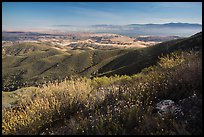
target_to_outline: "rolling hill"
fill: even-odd
[[[2,57],[3,69],[2,67],[3,74],[2,79],[3,77],[3,90],[13,90],[17,88],[17,86],[21,87],[24,82],[24,84],[33,85],[35,82],[40,83],[44,81],[55,80],[61,80],[72,75],[76,75],[89,76],[98,69],[117,57],[127,52],[126,50],[71,50],[66,52],[51,48],[47,45],[43,45],[30,43],[23,43],[16,45],[3,47],[3,51],[4,53]]]
[[[41,83],[56,80],[62,80],[67,77],[78,75],[87,77],[100,76],[110,76],[115,74],[122,75],[130,75],[139,72],[144,68],[153,65],[157,62],[159,56],[164,55],[179,49],[185,50],[193,48],[202,48],[202,32],[199,33],[188,38],[179,39],[170,41],[155,45],[150,47],[138,49],[124,49],[102,50],[97,49],[93,50],[78,49],[74,50],[63,51],[55,49],[50,45],[35,43],[21,43],[16,45],[3,47],[2,66],[3,91],[12,91],[18,88],[26,86],[36,86]]]
[[[114,74],[118,74],[122,75],[126,74],[130,75],[135,73],[140,72],[140,70],[148,66],[153,65],[157,62],[158,58],[158,56],[164,55],[177,50],[186,50],[194,48],[197,49],[202,49],[202,32],[200,32],[188,38],[179,39],[177,40],[173,40],[159,44],[156,45],[151,47],[135,50],[129,52],[121,56],[104,66],[99,70],[99,73],[107,72],[102,75],[110,76]]]

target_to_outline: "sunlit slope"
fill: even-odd
[[[168,53],[170,53],[176,50],[198,49],[202,49],[202,32],[201,32],[188,38],[181,39],[175,40],[170,41],[159,44],[156,45],[151,47],[135,50],[133,50],[123,55],[112,61],[106,65],[99,69],[99,73],[104,73],[100,75],[102,75],[111,76],[109,75],[118,74],[128,74],[128,75],[136,73],[142,71],[140,70],[148,66],[153,65],[157,62],[158,58],[158,56],[164,55]]]
[[[61,82],[55,82],[44,85],[40,87],[32,87],[22,88],[12,92],[3,92],[2,127],[2,134],[10,134],[61,135],[79,134],[96,135],[100,134],[121,135],[139,134],[143,135],[197,135],[202,134],[202,51],[189,50],[191,51],[176,51],[160,58],[156,65],[144,69],[139,73],[129,76],[125,75],[121,76],[101,77],[97,77],[92,79],[86,78],[78,78],[68,79]],[[173,104],[169,105],[170,100]],[[162,108],[158,107],[159,103]]]
[[[73,50],[63,51],[52,48],[48,45],[44,44],[34,44],[30,43],[20,44],[12,46],[7,46],[3,47],[5,55],[2,57],[3,85],[3,90],[14,90],[20,87],[27,85],[31,86],[35,86],[40,83],[47,81],[54,80],[62,80],[66,77],[69,77],[74,75],[90,77],[99,76],[104,76],[102,75],[110,76],[116,74],[125,74],[130,75],[139,72],[144,68],[153,65],[157,62],[159,56],[172,52],[179,49],[183,50],[192,48],[197,49],[202,48],[202,32],[191,37],[183,39],[174,40],[166,42],[150,47],[139,49],[125,49],[103,50]]]
[[[17,86],[21,87],[23,83],[27,83],[32,86],[35,82],[40,83],[45,81],[54,80],[61,80],[72,75],[90,76],[94,73],[101,67],[108,63],[117,57],[127,52],[126,50],[79,50],[61,51],[42,44],[42,47],[40,47],[40,44],[32,44],[27,43],[25,44],[21,44],[12,46],[4,47],[3,48],[6,54],[2,59],[3,69],[2,67],[3,74],[2,79],[3,77],[3,86],[9,88],[3,88],[3,90],[12,90],[17,88]]]

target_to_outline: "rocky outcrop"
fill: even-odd
[[[202,98],[199,98],[195,93],[194,95],[187,97],[189,98],[185,98],[181,100],[180,100],[176,103],[172,100],[163,100],[157,103],[156,102],[155,108],[156,112],[160,115],[169,115],[175,117],[173,118],[178,118],[185,121],[185,123],[189,121],[191,121],[195,120],[199,118],[202,118]]]

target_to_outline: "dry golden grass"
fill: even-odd
[[[48,123],[52,122],[52,120],[56,120],[56,119],[60,118],[60,115],[63,116],[67,114],[72,113],[73,106],[77,103],[83,102],[87,98],[90,93],[92,89],[90,86],[90,80],[81,78],[80,79],[65,81],[61,83],[49,83],[45,85],[41,88],[39,88],[34,98],[29,98],[22,100],[18,108],[10,109],[8,112],[5,108],[3,111],[4,114],[2,123],[3,133],[6,134],[34,134],[38,133],[40,129]]]
[[[201,78],[202,72],[201,60],[199,52],[175,52],[165,57],[161,57],[158,65],[147,68],[140,73],[132,76],[118,76],[95,78],[92,80],[85,78],[75,78],[61,82],[48,83],[36,90],[36,94],[32,97],[25,98],[19,103],[19,107],[11,109],[4,109],[3,112],[2,130],[3,134],[39,134],[45,131],[45,127],[54,134],[103,134],[101,135],[130,134],[166,135],[183,134],[200,134],[202,131],[199,126],[200,117],[198,117],[194,120],[199,124],[191,124],[178,121],[171,117],[162,117],[159,115],[153,113],[154,104],[163,99],[172,99],[176,101],[187,97],[194,94],[202,95],[200,88],[202,86],[202,82]],[[182,70],[183,75],[180,74]]]

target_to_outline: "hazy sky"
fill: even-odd
[[[55,25],[84,25],[107,24],[121,25],[132,24],[136,24],[159,23],[176,22],[197,23],[202,24],[202,2],[2,2],[2,8],[3,30],[9,29],[34,28],[49,28]]]

